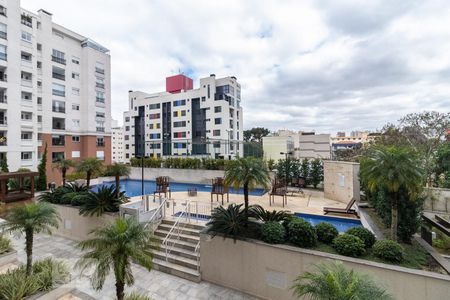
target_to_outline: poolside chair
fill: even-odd
[[[222,205],[224,205],[224,196],[226,193],[227,199],[227,203],[229,203],[229,193],[228,188],[225,183],[223,178],[219,177],[212,179],[211,199],[211,204],[213,201],[213,195],[216,195],[216,201],[219,201],[219,195],[221,195],[222,201]]]
[[[352,198],[345,208],[324,207],[323,208],[324,214],[332,213],[349,214],[355,215],[358,217],[359,217],[357,212],[354,208],[353,210],[352,207],[355,203],[357,201],[353,198]]]
[[[269,203],[270,207],[275,200],[275,196],[281,196],[282,198],[283,208],[286,202],[287,204],[287,191],[285,185],[280,181],[276,179],[273,182],[272,180],[272,185],[271,189],[269,193]]]
[[[160,197],[162,193],[167,199],[167,192],[169,195],[169,199],[171,198],[171,194],[169,178],[168,176],[159,176],[161,177],[157,177],[155,181],[156,185],[156,189],[153,193],[154,195],[154,199],[156,198],[156,194],[158,194]]]

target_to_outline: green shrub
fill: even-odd
[[[86,179],[86,173],[84,172],[71,172],[70,174],[66,174],[66,180],[69,181],[73,181],[81,179]]]
[[[279,223],[279,222],[269,221],[265,223],[264,223],[261,228],[261,232],[262,240],[267,243],[274,244],[279,244],[284,242],[285,240],[285,229],[282,224]]]
[[[212,213],[209,222],[207,223],[208,229],[206,230],[214,236],[219,233],[224,235],[224,237],[232,236],[234,240],[243,232],[246,224],[246,217],[242,208],[243,205],[230,204],[227,208],[220,206],[214,209]]]
[[[289,242],[297,246],[302,247],[312,247],[316,245],[317,241],[317,236],[315,228],[308,222],[301,218],[297,218],[292,219],[287,226],[288,230]]]
[[[12,249],[11,245],[11,241],[6,237],[4,235],[0,235],[0,254],[3,254],[10,251]]]
[[[389,262],[398,263],[402,261],[403,259],[404,254],[403,249],[400,244],[394,241],[390,240],[379,240],[374,244],[373,249],[373,255]]]
[[[288,211],[275,211],[277,210],[270,211],[263,208],[262,206],[258,205],[252,205],[249,209],[249,216],[260,220],[264,222],[274,221],[275,222],[281,222],[286,220],[289,216],[289,215]]]
[[[353,227],[346,231],[347,234],[350,234],[360,238],[364,243],[366,248],[371,248],[374,244],[376,242],[376,238],[374,234],[369,230],[363,227]]]
[[[351,235],[346,233],[341,235],[340,235],[333,240],[333,245],[336,250],[339,254],[347,256],[356,257],[363,255],[365,252],[365,245],[363,241],[359,238],[353,235]]]
[[[66,283],[67,279],[69,276],[68,268],[63,262],[54,260],[52,258],[48,258],[37,262],[33,264],[33,274],[39,277],[40,286],[39,289],[41,291],[48,291],[52,289],[56,286]]]
[[[146,295],[144,295],[137,292],[133,292],[126,295],[125,294],[124,300],[152,300]]]
[[[318,240],[326,244],[331,244],[333,241],[339,234],[338,230],[331,224],[327,222],[322,222],[318,224],[315,227],[317,234]]]

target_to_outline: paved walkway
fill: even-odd
[[[257,299],[235,291],[206,282],[194,283],[177,277],[153,270],[149,272],[137,265],[133,265],[133,272],[135,279],[135,283],[133,287],[126,287],[126,292],[130,292],[134,290],[148,294],[152,300],[165,299],[190,300],[199,299]],[[76,242],[58,236],[38,235],[34,239],[33,256],[34,260],[42,259],[47,257],[51,257],[65,261],[69,267],[71,272],[72,284],[80,291],[89,295],[96,299],[105,300],[110,300],[115,298],[115,290],[114,281],[112,276],[108,277],[102,290],[100,291],[94,291],[90,285],[89,278],[89,274],[80,274],[79,270],[74,270],[73,267],[79,257],[81,252],[76,247]],[[26,259],[24,248],[24,237],[17,238],[11,237],[15,249],[18,250],[18,257],[20,262],[25,263]]]

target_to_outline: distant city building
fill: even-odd
[[[302,159],[304,158],[313,159],[317,158],[324,159],[331,159],[330,134],[303,133],[299,135],[299,141],[298,158]]]
[[[212,73],[209,77],[201,78],[199,88],[194,89],[192,79],[183,75],[177,75],[166,78],[166,91],[152,94],[136,91],[129,91],[129,110],[124,113],[124,145],[125,161],[128,162],[130,158],[143,155],[156,157],[177,156],[189,156],[230,158],[243,155],[243,119],[241,103],[241,87],[234,76],[217,79]]]
[[[36,169],[44,149],[48,146],[47,163],[46,168],[48,181],[62,182],[60,172],[53,168],[53,163],[63,158],[77,160],[87,157],[97,157],[107,164],[111,162],[110,137],[110,58],[109,50],[87,38],[53,22],[51,13],[41,9],[36,14],[21,8],[18,0],[3,0],[0,5],[0,159],[7,157],[9,169],[15,171],[20,168]]]
[[[111,123],[112,143],[111,152],[112,162],[123,163],[124,161],[124,134],[123,127],[118,125],[118,121],[116,120],[112,120]]]
[[[285,154],[280,153],[292,153],[289,157],[294,157],[294,140],[292,136],[285,136],[269,136],[263,137],[263,148],[264,158],[268,160],[271,159],[277,161],[281,159],[285,159]]]
[[[345,136],[345,132],[338,132],[336,137],[331,137],[331,148],[332,156],[334,159],[336,151],[341,150],[350,150],[359,149],[365,144],[373,141],[380,135],[377,133],[371,133],[368,131],[352,131],[349,136]]]

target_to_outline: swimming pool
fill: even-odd
[[[314,226],[321,222],[326,222],[330,223],[341,233],[342,233],[346,231],[351,228],[356,227],[362,226],[362,224],[360,220],[355,219],[339,218],[341,217],[324,216],[316,215],[300,213],[294,213],[295,216],[303,218]]]
[[[130,197],[138,196],[142,195],[141,190],[141,180],[128,179],[126,180],[121,180],[120,185],[121,191],[125,191],[125,196]],[[187,192],[189,188],[197,188],[197,192],[211,192],[211,185],[205,184],[184,183],[170,182],[170,186],[171,192]],[[151,194],[155,191],[156,187],[155,181],[144,180],[144,194]],[[255,189],[249,192],[250,195],[261,196],[266,192],[262,189]],[[115,182],[111,181],[112,182],[105,182],[99,185],[93,186],[92,189],[94,191],[98,190],[99,187],[104,186],[108,186],[115,185]],[[235,190],[230,188],[230,194],[243,194],[243,189]]]

